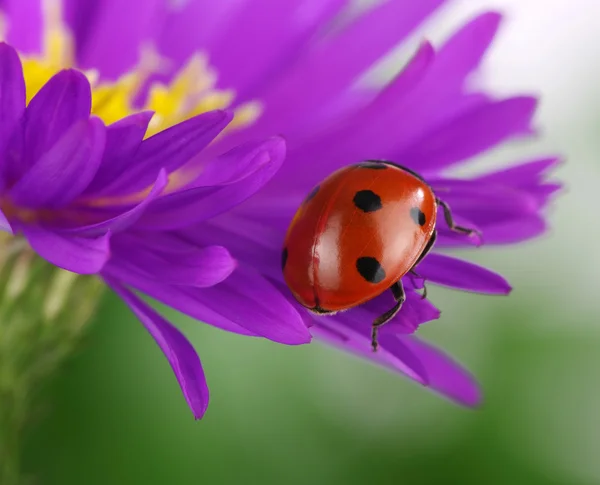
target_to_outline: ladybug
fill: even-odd
[[[437,197],[431,187],[416,173],[393,162],[370,160],[339,169],[313,188],[298,209],[288,228],[282,253],[282,270],[287,285],[298,302],[312,312],[321,315],[332,314],[355,307],[372,299],[390,289],[395,299],[395,305],[372,322],[372,349],[377,351],[377,329],[389,321],[399,312],[406,297],[401,278],[409,273],[418,276],[414,269],[433,247],[437,236],[436,226],[437,208],[441,207],[450,230],[470,236],[479,232],[455,224],[449,206]]]

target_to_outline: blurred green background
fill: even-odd
[[[521,91],[543,94],[538,122],[543,138],[531,144],[506,147],[481,160],[488,165],[522,159],[534,153],[563,153],[569,161],[555,175],[569,186],[551,213],[552,230],[546,237],[517,247],[488,249],[467,256],[506,274],[516,288],[509,298],[478,296],[431,288],[431,297],[443,311],[442,319],[423,326],[421,334],[441,346],[470,368],[483,385],[486,398],[480,410],[465,410],[434,395],[419,386],[320,344],[291,348],[231,335],[181,317],[174,317],[199,350],[211,389],[211,406],[203,421],[194,422],[166,361],[150,337],[117,298],[109,294],[84,347],[51,386],[43,423],[29,438],[25,466],[47,484],[253,484],[475,484],[600,484],[600,385],[597,378],[600,367],[600,299],[594,295],[600,261],[596,247],[599,226],[595,215],[599,174],[600,58],[592,54],[600,39],[598,0],[494,0],[458,2],[417,34],[439,40],[473,12],[488,6],[504,9],[509,17],[487,61],[481,81],[502,93]]]

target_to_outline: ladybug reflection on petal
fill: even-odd
[[[387,311],[375,319],[372,325],[372,349],[377,350],[377,332],[379,327],[388,322],[399,312],[406,298],[401,278],[408,274],[419,277],[414,268],[431,250],[437,237],[436,224],[438,206],[442,207],[449,230],[468,235],[478,234],[476,230],[455,225],[449,206],[436,196],[432,188],[416,173],[402,166],[386,161],[367,161],[337,170],[314,188],[296,212],[287,233],[282,254],[282,267],[286,283],[299,303],[316,314],[330,314],[355,307],[372,299],[390,288],[396,303]]]

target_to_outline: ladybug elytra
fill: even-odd
[[[377,332],[379,327],[389,321],[399,312],[406,297],[401,279],[408,273],[418,276],[414,269],[433,247],[436,239],[436,219],[438,206],[442,208],[446,222],[451,230],[468,235],[477,234],[477,231],[459,226],[454,223],[449,206],[437,197],[431,187],[417,174],[406,168],[387,161],[365,161],[336,170],[312,190],[298,209],[287,231],[282,256],[282,267],[285,281],[299,303],[316,314],[331,314],[355,307],[372,299],[389,289],[393,294],[396,303],[386,312],[374,320],[372,327],[372,348],[377,351]]]

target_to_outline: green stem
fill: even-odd
[[[2,395],[2,425],[0,431],[0,483],[3,485],[21,485],[20,465],[21,463],[21,435],[25,424],[23,411],[26,411],[26,402],[17,390],[13,396]]]
[[[35,420],[40,392],[78,347],[97,304],[103,286],[97,278],[77,275],[58,269],[37,256],[19,239],[3,239],[0,235],[0,485],[22,485],[24,481],[21,468],[21,457],[24,434]]]

